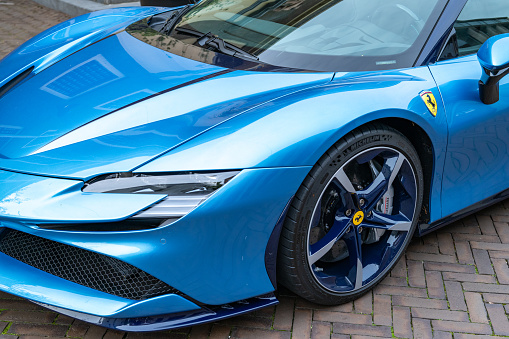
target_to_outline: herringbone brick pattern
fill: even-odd
[[[39,5],[29,0],[0,0],[0,60],[17,47],[30,38],[48,28],[62,21],[69,19],[67,15]]]
[[[279,293],[280,304],[257,312],[211,324],[171,331],[143,334],[126,333],[108,330],[95,326],[49,311],[27,301],[0,293],[0,339],[32,339],[44,337],[57,338],[111,339],[160,338],[291,338],[295,339],[306,338],[320,339],[325,338],[445,338],[468,339],[509,336],[509,265],[509,200],[422,238],[414,240],[404,257],[388,277],[370,293],[354,302],[334,307],[323,307],[312,304],[282,289]],[[44,29],[67,18],[62,14],[42,7],[28,0],[0,0],[0,58],[26,40]]]

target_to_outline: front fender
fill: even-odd
[[[0,61],[0,87],[22,71],[34,66],[33,72],[37,73],[77,51],[110,35],[145,17],[166,11],[169,8],[153,7],[130,7],[105,10],[82,15],[59,24],[39,34],[26,42]]]
[[[431,90],[437,98],[441,98],[427,66],[408,70],[377,73],[355,73],[337,74],[332,83],[300,91],[271,101],[253,110],[240,115],[189,141],[158,158],[136,169],[136,172],[149,172],[252,168],[279,167],[312,166],[332,145],[349,132],[362,125],[376,120],[388,118],[397,118],[409,120],[420,126],[429,136],[433,144],[435,161],[434,175],[432,187],[440,187],[447,137],[447,128],[444,108],[440,99],[437,117],[431,115],[419,94],[425,90]],[[434,211],[440,213],[440,191],[435,189],[432,198]]]

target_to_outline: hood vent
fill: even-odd
[[[32,66],[16,76],[0,88],[0,98],[2,97],[9,91],[25,79],[31,74],[34,69],[34,67]]]

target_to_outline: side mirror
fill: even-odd
[[[483,103],[488,105],[493,104],[499,101],[499,81],[509,73],[509,34],[502,34],[490,38],[482,45],[477,54],[478,59],[483,69],[483,73],[479,85],[480,98]]]

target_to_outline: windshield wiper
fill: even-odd
[[[180,27],[178,27],[174,30],[180,33],[198,37],[196,42],[201,46],[211,47],[216,50],[224,54],[245,59],[249,61],[258,61],[259,58],[224,40],[215,35],[210,32],[205,34],[201,32],[192,29]]]
[[[148,23],[150,27],[160,32],[160,33],[169,34],[176,24],[179,22],[183,15],[191,9],[192,5],[188,5],[176,10],[158,15],[151,18]],[[160,25],[163,25],[160,29],[155,28]],[[165,16],[169,14],[168,18]]]

